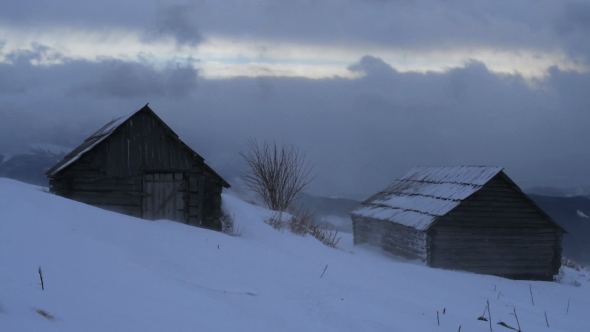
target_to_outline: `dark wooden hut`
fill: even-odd
[[[430,267],[461,270],[516,279],[551,280],[558,272],[561,265],[562,239],[566,231],[536,205],[499,167],[463,166],[459,167],[416,167],[383,190],[365,201],[352,213],[354,244],[365,243],[379,247],[390,253],[412,259],[421,259]]]
[[[151,220],[166,219],[217,230],[221,230],[221,198],[222,188],[230,188],[229,184],[209,166],[205,162],[204,158],[187,146],[147,105],[143,108],[128,115],[111,121],[87,139],[47,172],[51,192],[61,196],[116,212]]]

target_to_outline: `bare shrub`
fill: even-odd
[[[311,182],[310,174],[313,168],[305,159],[306,155],[293,145],[285,144],[278,145],[275,141],[270,142],[265,141],[260,145],[257,140],[252,139],[247,142],[247,151],[244,153],[240,153],[250,168],[250,172],[240,173],[240,176],[245,183],[248,189],[260,196],[263,201],[271,210],[280,211],[285,211],[307,186]]]
[[[293,216],[288,220],[288,225],[291,232],[302,236],[309,234],[324,244],[335,249],[340,239],[337,230],[332,230],[328,228],[324,228],[317,222],[315,213],[309,211],[309,209],[301,205],[290,209],[289,213]]]
[[[310,212],[309,209],[305,208],[302,204],[297,207],[293,207],[289,208],[289,212],[291,215],[288,225],[291,232],[298,235],[304,236],[307,234],[309,234],[312,227],[315,223],[315,213]]]
[[[280,231],[284,230],[287,226],[288,224],[288,220],[285,220],[282,212],[274,212],[269,219],[265,220],[265,224],[266,223],[275,229]]]
[[[293,233],[301,236],[310,235],[329,247],[336,248],[340,238],[337,230],[333,230],[326,228],[317,223],[315,213],[309,211],[309,209],[303,206],[296,207],[291,207],[287,216],[282,212],[275,211],[270,218],[264,221],[277,230],[284,231],[282,230],[287,229]]]
[[[231,234],[228,234],[235,237],[243,237],[244,231],[245,231],[244,227],[240,226],[235,226]]]

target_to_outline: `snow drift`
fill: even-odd
[[[515,306],[522,331],[590,331],[590,322],[587,318],[590,302],[587,273],[566,269],[567,280],[575,280],[580,287],[552,282],[513,281],[496,277],[428,268],[415,262],[400,261],[369,248],[352,247],[352,236],[344,233],[337,249],[328,248],[309,236],[303,237],[275,230],[263,222],[272,213],[228,195],[223,195],[223,203],[243,231],[241,238],[167,221],[146,221],[106,211],[49,194],[37,187],[6,179],[0,179],[0,331],[340,331],[456,331],[460,325],[463,331],[488,331],[490,323],[478,320],[489,299],[494,331],[508,331],[497,322],[517,327],[512,311]],[[45,290],[40,289],[38,267],[43,271]],[[40,315],[38,309],[52,316]],[[550,327],[546,327],[545,311]]]

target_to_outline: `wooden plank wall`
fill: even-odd
[[[221,204],[222,202],[221,195],[223,187],[219,181],[213,180],[212,175],[205,172],[202,177],[203,181],[199,193],[199,201],[203,202],[202,216],[203,216],[201,227],[221,231],[222,226],[219,220],[221,216]]]
[[[143,170],[170,169],[191,169],[194,165],[194,157],[175,140],[159,122],[147,112],[139,112],[121,127],[106,140],[94,148],[102,157],[101,163],[102,171],[106,176],[122,177],[133,176],[141,176]]]
[[[562,232],[528,202],[521,192],[498,175],[479,191],[464,201],[461,205],[439,220],[429,231],[431,246],[430,266],[436,267],[471,271],[478,273],[495,275],[518,279],[528,279],[551,280],[553,275],[557,274],[560,267]]]
[[[221,195],[223,187],[219,181],[212,180],[204,174],[198,173],[191,173],[189,177],[189,211],[188,216],[189,224],[215,230],[221,230],[221,223],[218,221],[221,216]]]
[[[59,177],[54,179],[54,184],[53,191],[58,195],[88,204],[109,210],[137,217],[142,217],[141,205],[142,199],[142,183],[140,177],[100,177],[100,165],[93,165],[95,153],[89,153],[75,163]]]
[[[428,252],[426,243],[427,237],[426,233],[418,231],[413,228],[397,224],[387,221],[353,215],[352,217],[353,225],[353,237],[355,245],[364,243],[381,248],[387,252],[392,254],[410,259],[419,259],[426,262],[428,256]]]
[[[186,172],[186,176],[189,180],[188,197],[188,223],[195,225],[200,224],[199,220],[204,220],[209,228],[217,229],[216,220],[221,215],[221,197],[222,185],[214,175],[205,172],[204,161],[198,156],[193,155],[186,149],[148,112],[141,111],[135,115],[104,141],[100,143],[53,179],[53,190],[56,194],[82,202],[110,210],[142,218],[143,175],[145,171],[156,170],[165,170]],[[201,176],[205,177],[200,192],[198,180]]]

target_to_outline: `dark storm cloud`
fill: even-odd
[[[585,61],[590,60],[590,3],[586,2],[576,2],[567,2],[558,15],[554,22],[555,29],[560,37],[561,43],[565,45],[565,49],[572,55],[576,57],[581,57]]]
[[[562,33],[571,33],[575,31],[575,30],[588,31],[590,30],[590,3],[584,2],[568,2],[564,7],[563,13],[558,22],[558,27]]]
[[[355,72],[362,72],[368,75],[372,79],[385,79],[394,76],[395,70],[389,65],[382,60],[382,59],[367,55],[361,58],[360,62],[348,66],[348,70]]]
[[[5,57],[8,62],[17,63],[21,62],[28,63],[32,61],[36,61],[39,62],[43,60],[50,61],[52,62],[57,61],[66,60],[62,54],[58,52],[49,52],[53,50],[49,47],[38,43],[33,43],[30,49],[20,50],[16,50],[12,52],[5,54]],[[1,48],[0,50],[0,54],[3,54]]]
[[[364,77],[353,80],[341,78],[319,79],[271,77],[220,79],[206,79],[193,74],[195,69],[188,65],[157,70],[150,65],[109,60],[95,62],[67,59],[59,66],[32,66],[29,60],[32,54],[13,55],[13,64],[0,64],[0,73],[12,81],[24,83],[25,91],[0,91],[0,148],[8,149],[13,143],[50,142],[55,144],[74,146],[113,117],[138,109],[147,102],[188,143],[231,179],[236,168],[242,167],[238,153],[248,138],[275,139],[300,146],[316,166],[317,176],[310,189],[317,194],[372,194],[414,165],[445,165],[480,164],[505,166],[509,175],[524,187],[536,185],[573,185],[590,182],[586,171],[590,166],[587,150],[590,97],[585,89],[590,83],[590,74],[565,72],[553,67],[548,78],[532,90],[519,75],[498,75],[490,72],[484,64],[476,62],[441,73],[401,73],[377,57],[366,56],[350,66],[349,70],[365,73]]]
[[[6,64],[0,63],[0,95],[4,94],[13,93],[24,93],[26,90],[26,85],[16,77],[14,67]]]
[[[194,91],[197,86],[197,76],[198,72],[191,64],[170,66],[163,70],[157,71],[148,65],[137,63],[118,60],[103,61],[98,66],[102,67],[101,73],[98,77],[71,89],[70,93],[75,95],[83,93],[94,94],[101,97],[116,97],[120,98],[160,96],[169,96],[179,98],[185,97]]]
[[[144,27],[141,22],[153,18],[154,6],[138,0],[128,1],[111,0],[93,1],[60,0],[58,3],[45,0],[7,0],[0,2],[0,22],[6,22],[14,26],[37,27],[71,27],[77,29],[82,29],[113,26],[118,27]]]
[[[414,165],[490,164],[504,166],[524,187],[543,182],[552,185],[575,184],[589,180],[582,168],[590,167],[590,159],[584,154],[583,145],[590,135],[582,126],[590,120],[590,115],[570,109],[567,102],[586,103],[590,98],[581,92],[569,90],[572,94],[561,97],[561,90],[588,78],[587,74],[568,74],[552,79],[538,89],[532,91],[521,76],[491,74],[483,64],[475,62],[445,73],[399,73],[378,58],[367,56],[350,68],[363,71],[368,75],[358,80],[336,79],[317,80],[266,77],[260,85],[261,79],[203,80],[193,107],[179,107],[175,118],[195,117],[195,130],[190,130],[177,119],[170,119],[185,137],[198,136],[191,142],[215,162],[232,160],[247,137],[272,138],[295,143],[308,151],[310,157],[317,165],[318,177],[313,189],[325,193],[371,192],[378,189]]]
[[[149,29],[146,35],[146,40],[154,39],[155,38],[169,36],[175,39],[177,46],[182,46],[186,45],[191,46],[195,46],[204,41],[204,37],[200,32],[195,22],[191,18],[195,7],[187,5],[173,5],[168,7],[160,9],[157,12],[153,28]]]
[[[159,1],[155,3],[136,0],[118,1],[111,0],[88,2],[68,0],[60,1],[60,5],[48,5],[44,0],[8,0],[0,2],[0,22],[25,29],[63,27],[78,30],[96,31],[120,28],[132,29],[144,34],[147,41],[160,36],[173,36],[179,45],[197,45],[209,36],[222,36],[232,39],[250,38],[283,42],[357,47],[380,46],[418,50],[482,47],[505,50],[515,49],[558,50],[565,48],[575,53],[579,39],[563,38],[559,31],[573,31],[587,26],[587,4],[562,0],[488,1],[449,0],[402,1],[318,0],[278,1],[273,0],[231,1],[198,0],[192,1]],[[580,50],[582,57],[587,54]]]
[[[4,54],[2,47],[0,47],[0,55],[6,58],[11,64],[4,62],[0,62],[0,93],[24,93],[34,87],[37,79],[26,74],[26,72],[21,70],[22,68],[29,67],[32,61],[38,62],[44,59],[53,60],[60,60],[64,58],[58,53],[49,54],[50,48],[36,43],[31,45],[30,50],[18,50]]]
[[[178,64],[171,64],[162,70],[158,70],[149,65],[107,59],[100,62],[92,62],[64,58],[61,65],[37,66],[31,64],[31,60],[43,59],[51,49],[44,47],[36,47],[36,51],[19,51],[3,55],[11,59],[11,64],[0,62],[0,151],[12,152],[25,149],[28,143],[51,141],[58,145],[73,146],[97,129],[95,124],[125,114],[154,99],[158,98],[182,100],[195,91],[197,82],[197,72],[190,63]]]

